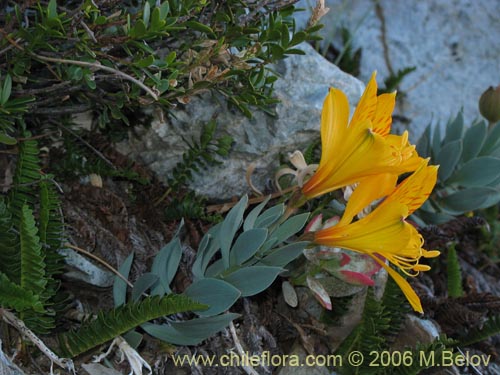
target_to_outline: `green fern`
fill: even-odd
[[[483,324],[481,328],[477,328],[469,331],[465,337],[459,340],[461,346],[469,346],[471,345],[487,339],[492,336],[500,333],[500,315],[496,315],[491,317]]]
[[[448,295],[455,298],[463,296],[464,292],[462,286],[462,277],[461,270],[456,251],[455,245],[451,245],[448,249],[447,264],[447,283]]]
[[[406,312],[409,310],[399,289],[393,279],[388,279],[386,287],[383,297],[380,301],[375,298],[373,288],[368,289],[361,321],[360,323],[344,341],[336,352],[344,357],[354,351],[360,351],[367,359],[373,351],[379,352],[389,349],[390,344],[399,331]],[[336,370],[342,375],[359,374],[377,374],[379,370],[375,367],[371,367],[367,363],[359,367],[350,367],[346,365]],[[348,363],[347,357],[343,363]]]
[[[9,200],[10,210],[13,216],[13,224],[19,225],[22,209],[25,203],[33,207],[37,202],[37,192],[35,188],[41,176],[40,169],[40,162],[38,157],[39,151],[37,141],[30,139],[26,139],[18,144],[19,150],[15,173],[13,178],[14,186],[10,193]],[[32,134],[28,132],[23,132],[23,138],[29,138]]]
[[[406,365],[394,366],[386,368],[379,374],[390,375],[415,375],[419,374],[424,370],[435,366],[435,365],[439,366],[443,361],[443,352],[448,351],[446,352],[452,351],[457,344],[457,341],[449,338],[443,335],[429,344],[417,344],[415,349],[411,350],[412,355],[411,362],[409,360]]]
[[[20,275],[21,263],[20,254],[18,249],[19,243],[16,233],[13,227],[12,216],[2,197],[0,197],[0,238],[2,239],[0,242],[0,272],[2,272],[12,281],[16,283],[20,283]]]
[[[13,309],[17,311],[22,311],[31,308],[39,312],[44,312],[43,306],[38,297],[32,291],[24,289],[17,284],[12,282],[4,273],[0,273],[0,306]]]
[[[74,357],[108,341],[148,321],[168,315],[189,311],[193,311],[206,309],[208,306],[195,302],[183,295],[171,295],[163,296],[147,297],[141,301],[136,303],[129,303],[116,308],[106,313],[100,313],[95,320],[85,323],[79,330],[59,335],[59,341],[62,355],[69,357]]]
[[[20,234],[21,266],[21,281],[20,286],[25,289],[32,291],[35,295],[40,295],[45,289],[47,282],[45,275],[45,265],[42,251],[32,210],[27,205],[23,205],[21,211]]]

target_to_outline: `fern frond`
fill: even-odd
[[[40,171],[38,154],[39,152],[37,141],[28,139],[18,143],[19,150],[15,173],[13,178],[14,186],[10,193],[9,200],[9,206],[13,216],[15,225],[18,225],[23,205],[27,203],[33,206],[37,202],[35,186],[41,175]],[[22,137],[30,137],[32,133],[24,132]]]
[[[447,265],[447,283],[448,295],[455,298],[463,296],[462,279],[461,269],[455,247],[455,245],[453,245],[448,248]]]
[[[161,317],[182,312],[200,310],[207,308],[208,306],[195,302],[183,295],[171,295],[173,294],[162,297],[157,296],[145,298],[139,302],[125,304],[105,313],[101,312],[95,320],[85,323],[79,330],[59,335],[59,341],[62,354],[69,357],[74,357],[98,345],[100,345],[148,321]]]
[[[471,345],[487,339],[492,336],[500,333],[500,315],[496,315],[487,319],[481,328],[474,329],[469,331],[464,338],[460,339],[460,346],[469,346]]]
[[[0,246],[0,272],[2,272],[12,281],[19,284],[20,282],[20,276],[21,262],[19,250],[19,242],[18,237],[13,230],[12,216],[1,196],[0,199],[0,239],[1,237]]]
[[[405,319],[405,315],[411,311],[410,305],[409,305],[400,288],[392,278],[388,278],[381,301],[383,308],[383,316],[388,319],[390,324],[388,326],[389,329],[384,332],[380,332],[380,334],[386,337],[388,344],[392,343],[402,326]]]
[[[43,292],[47,283],[45,275],[45,265],[39,238],[37,234],[37,229],[32,211],[26,204],[22,206],[21,213],[20,231],[21,271],[21,282],[20,284],[22,288],[32,291],[34,294],[39,295]]]
[[[457,341],[449,338],[443,335],[429,344],[417,344],[415,349],[411,350],[412,356],[411,362],[408,360],[407,365],[392,366],[384,368],[383,373],[385,375],[418,375],[424,370],[433,367],[438,366],[443,363],[443,352],[448,351],[452,351],[457,344]]]
[[[32,308],[39,312],[43,312],[43,306],[38,297],[31,291],[24,289],[17,284],[12,282],[5,274],[0,272],[0,307],[15,309],[17,311],[21,311]]]

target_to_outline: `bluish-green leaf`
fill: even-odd
[[[432,144],[431,149],[432,147],[432,157],[437,158],[437,157],[441,150],[441,127],[439,123],[438,122],[435,126],[434,131],[432,138]],[[431,155],[427,155],[430,156],[431,156]]]
[[[309,213],[303,213],[298,215],[297,215],[290,218],[280,225],[276,230],[272,232],[271,237],[276,238],[278,244],[294,235],[302,229],[307,221],[308,217],[309,217]]]
[[[484,186],[496,180],[500,175],[500,159],[498,158],[485,156],[481,157],[478,157],[467,162],[448,180],[448,183],[456,183],[465,187]]]
[[[132,348],[137,349],[142,341],[144,335],[134,330],[132,330],[122,335],[122,336]]]
[[[462,139],[463,131],[464,127],[464,123],[463,114],[461,110],[457,115],[455,119],[447,124],[445,137],[444,139],[444,143],[446,144],[450,142]]]
[[[268,234],[268,230],[264,228],[255,228],[244,232],[238,237],[233,246],[230,253],[230,265],[239,265],[252,257],[266,240]]]
[[[284,204],[279,204],[275,206],[268,209],[258,216],[254,223],[254,227],[259,228],[267,228],[274,223],[283,215],[284,211]]]
[[[210,306],[209,310],[198,312],[198,315],[203,316],[211,316],[219,314],[229,309],[237,300],[241,295],[240,291],[230,284],[222,280],[211,278],[205,278],[194,282],[185,290],[184,294],[196,301]]]
[[[486,139],[487,131],[487,125],[483,122],[474,125],[467,129],[463,139],[463,144],[462,161],[466,162],[472,159],[478,155]]]
[[[194,319],[187,321],[171,322],[170,325],[165,324],[161,325],[146,323],[141,326],[146,332],[152,336],[169,343],[177,345],[197,345],[204,340],[227,327],[231,321],[239,317],[239,314],[229,313],[215,316]]]
[[[244,232],[254,228],[255,221],[261,212],[268,202],[270,200],[271,196],[269,195],[266,199],[257,206],[251,210],[249,214],[247,215],[243,225]]]
[[[212,265],[208,266],[205,272],[205,277],[215,277],[225,270],[224,263],[223,265],[222,259],[220,259],[210,264]]]
[[[500,201],[500,192],[494,188],[486,187],[472,187],[467,189],[456,192],[440,200],[442,207],[452,214],[459,214],[478,209],[488,207],[497,202]]]
[[[143,12],[143,21],[146,28],[146,29],[148,28],[151,14],[151,9],[150,5],[148,1],[146,1],[145,4]]]
[[[134,302],[138,300],[141,296],[144,293],[160,280],[159,279],[158,275],[151,273],[143,273],[137,280],[134,284],[132,291],[131,298]]]
[[[113,286],[113,292],[114,306],[117,307],[126,303],[126,295],[128,284],[121,278],[115,275]],[[133,251],[125,260],[119,268],[118,271],[125,279],[128,279],[134,256]]]
[[[52,19],[57,18],[57,1],[55,0],[50,0],[47,6],[47,17],[48,19]]]
[[[242,223],[243,216],[248,202],[248,198],[246,195],[240,199],[240,200],[229,212],[223,222],[220,229],[218,236],[219,241],[221,249],[221,253],[223,261],[225,267],[228,268],[230,263],[229,257],[229,253],[231,245],[233,241],[234,236],[240,227]]]
[[[485,155],[486,156],[492,154],[496,149],[500,147],[500,122],[499,122],[493,126],[488,132],[487,138],[483,146],[479,155],[481,156]]]
[[[163,295],[172,291],[169,286],[177,271],[182,254],[182,246],[178,237],[176,236],[165,246],[164,246],[156,256],[151,267],[151,272],[159,277],[160,281],[151,291],[152,295]]]
[[[282,247],[275,250],[268,255],[263,258],[259,264],[282,267],[286,266],[289,263],[300,255],[301,255],[306,246],[310,243],[308,242],[302,241],[300,242],[295,242]]]
[[[445,181],[450,177],[454,170],[457,164],[460,159],[462,150],[462,140],[456,140],[451,142],[444,145],[439,154],[436,160],[437,164],[439,164],[438,177],[441,182]]]
[[[209,263],[211,259],[220,248],[218,237],[218,233],[220,229],[222,222],[209,229],[209,230],[203,237],[200,243],[195,261],[192,267],[192,271],[195,278],[202,278]]]
[[[242,298],[243,297],[251,296],[259,293],[269,287],[275,280],[279,273],[283,271],[282,267],[259,266],[253,266],[251,267],[242,268],[225,277],[224,280],[231,284],[241,291]]]

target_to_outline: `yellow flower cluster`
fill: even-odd
[[[321,125],[322,156],[317,170],[301,188],[302,197],[299,201],[307,200],[346,186],[356,186],[348,201],[344,214],[337,225],[316,231],[314,237],[314,244],[343,248],[368,254],[388,272],[399,285],[413,308],[419,312],[423,312],[419,298],[406,280],[386,264],[385,260],[400,268],[406,275],[415,276],[421,271],[428,271],[430,267],[419,263],[420,259],[439,256],[439,251],[428,251],[422,248],[423,239],[414,226],[407,222],[406,218],[424,203],[430,194],[436,182],[438,166],[428,166],[428,160],[419,157],[414,146],[409,143],[407,131],[401,135],[390,134],[392,115],[395,104],[395,93],[378,95],[374,72],[350,121],[348,99],[342,91],[332,88],[325,100],[322,112]],[[371,203],[383,199],[368,215],[354,222],[355,216]],[[408,177],[397,185],[400,174],[414,172]]]

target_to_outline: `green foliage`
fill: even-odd
[[[397,73],[393,74],[386,78],[384,80],[385,87],[378,90],[378,94],[386,93],[390,93],[395,91],[401,83],[404,78],[409,74],[416,70],[416,67],[412,66],[413,67],[408,67],[398,70]]]
[[[50,152],[55,155],[51,160],[51,170],[56,175],[67,178],[74,178],[82,176],[87,176],[93,173],[103,177],[110,177],[123,179],[143,185],[147,184],[150,181],[132,169],[132,163],[120,168],[111,165],[93,150],[86,146],[80,139],[76,139],[73,134],[63,133],[63,144],[61,148]],[[80,137],[84,140],[93,136],[91,134],[83,135]]]
[[[30,134],[26,132],[22,135],[26,139],[18,143],[19,152],[14,179],[14,185],[7,200],[0,196],[0,236],[2,240],[0,247],[0,276],[2,280],[2,287],[0,291],[0,302],[2,306],[13,308],[19,313],[27,326],[38,333],[48,333],[56,324],[55,315],[63,306],[61,300],[56,294],[59,288],[59,282],[56,278],[62,267],[62,258],[57,252],[61,246],[63,235],[59,200],[52,183],[48,178],[40,173],[37,142],[28,138]],[[16,297],[12,298],[14,292]]]
[[[179,295],[170,295],[162,297],[157,296],[151,297],[147,297],[139,302],[132,302],[113,309],[108,312],[101,312],[93,321],[85,322],[78,330],[59,335],[59,340],[61,352],[64,356],[73,357],[85,352],[94,347],[102,344],[132,329],[145,322],[165,316],[187,311],[200,310],[207,307],[204,305],[193,301],[187,297]]]
[[[28,109],[28,105],[33,99],[29,97],[12,98],[12,79],[11,75],[7,74],[2,83],[0,80],[0,144],[14,145],[18,142],[13,136],[15,132],[15,122],[21,119],[22,115],[26,113]]]
[[[496,315],[491,317],[490,317],[479,327],[471,330],[465,334],[463,338],[459,339],[460,346],[468,346],[485,340],[492,336],[500,333],[500,315]]]
[[[308,242],[294,242],[286,244],[287,240],[301,230],[305,224],[309,214],[301,214],[286,218],[283,203],[263,211],[269,199],[265,200],[249,212],[245,219],[244,215],[249,199],[245,196],[230,210],[223,221],[210,228],[201,240],[192,269],[194,281],[184,292],[187,296],[210,306],[208,310],[198,312],[199,317],[188,321],[172,322],[163,325],[149,324],[142,327],[149,333],[162,340],[181,345],[195,345],[227,326],[237,315],[233,314],[220,314],[227,310],[241,297],[252,296],[268,288],[287,264],[300,255]],[[149,290],[152,295],[162,296],[171,291],[170,285],[178,269],[182,253],[182,246],[177,235],[166,246],[161,249],[155,258],[150,272],[142,275],[136,282],[132,291],[132,299]],[[114,285],[114,293],[115,303],[122,303],[126,300],[127,286],[122,280],[117,278]],[[127,259],[120,269],[126,277],[130,269],[131,258]]]
[[[296,30],[292,15],[296,11],[293,5],[276,3],[263,6],[259,3],[244,4],[237,0],[208,2],[190,1],[162,1],[112,2],[98,7],[93,1],[87,0],[80,3],[71,2],[63,4],[52,1],[45,3],[15,4],[4,9],[7,38],[2,38],[0,44],[8,74],[3,82],[0,98],[0,141],[14,142],[5,135],[11,130],[13,116],[26,112],[29,97],[34,100],[29,107],[28,116],[41,114],[57,119],[62,114],[69,114],[95,110],[98,114],[98,122],[101,127],[107,127],[114,123],[132,126],[130,115],[147,105],[157,104],[167,111],[179,103],[186,104],[190,97],[206,90],[220,93],[228,102],[251,118],[253,107],[272,113],[272,105],[278,102],[272,96],[273,84],[277,77],[266,66],[290,55],[303,53],[296,46],[307,39],[313,39],[318,26],[300,31]],[[16,90],[11,90],[14,81]]]
[[[489,129],[483,121],[473,123],[469,128],[465,129],[462,113],[459,113],[454,120],[448,122],[442,138],[440,126],[428,126],[417,143],[417,150],[422,157],[431,157],[431,164],[439,164],[438,183],[430,198],[418,212],[418,216],[426,222],[431,223],[441,223],[451,220],[456,216],[471,211],[492,206],[500,201],[500,122]]]
[[[402,293],[393,280],[390,277],[387,282],[383,297],[380,301],[375,298],[373,288],[368,288],[364,307],[360,323],[353,331],[343,342],[336,353],[345,357],[350,353],[354,351],[359,351],[368,359],[371,352],[375,351],[379,353],[384,350],[388,350],[393,339],[399,331],[405,315],[410,310],[406,302],[401,303],[404,299]],[[352,367],[345,365],[337,369],[341,375],[350,374],[380,374],[380,369],[376,367],[370,367],[368,362],[358,367]],[[345,358],[344,364],[348,363],[347,358]]]
[[[447,265],[447,279],[448,295],[454,298],[463,296],[464,292],[462,286],[462,277],[461,270],[456,251],[454,244],[448,248]]]

